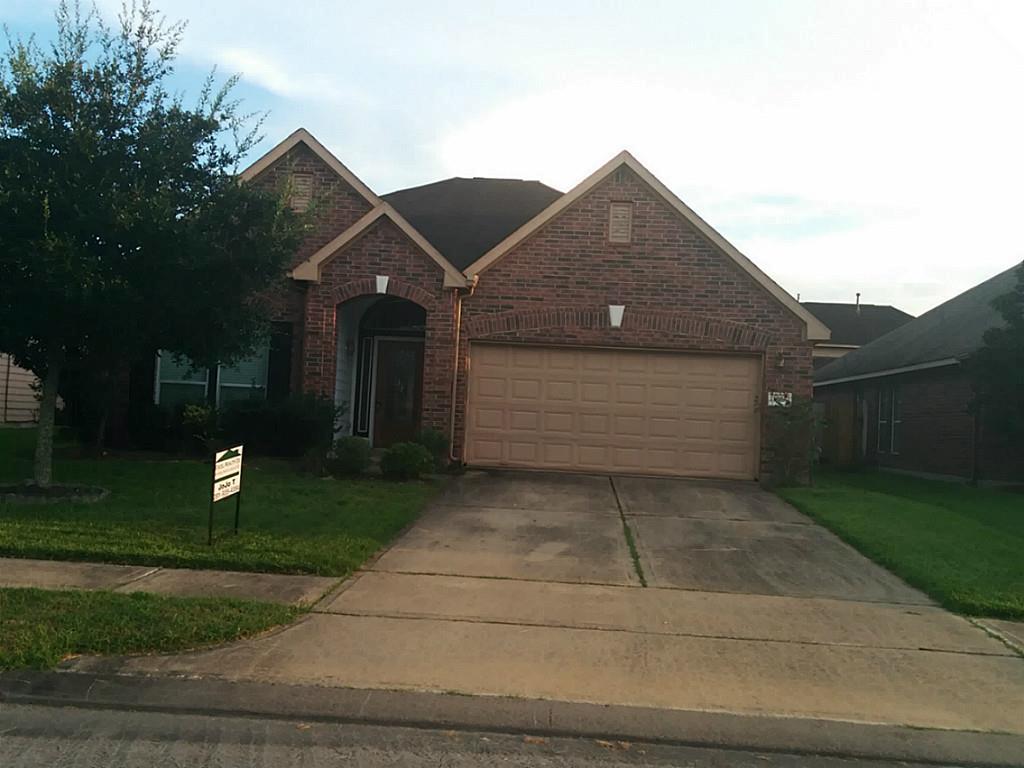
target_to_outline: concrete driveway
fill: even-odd
[[[968,621],[949,614],[772,495],[751,484],[547,474],[471,472],[453,482],[421,520],[376,561],[300,623],[274,635],[195,654],[127,660],[120,671],[324,685],[495,695],[674,709],[813,718],[936,728],[1024,733],[1024,660]]]

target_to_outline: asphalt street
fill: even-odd
[[[893,764],[869,761],[582,739],[545,738],[522,735],[464,732],[248,718],[11,705],[0,704],[0,765],[9,768],[271,768],[332,766],[466,768],[479,766],[597,768],[625,766],[669,766],[761,768],[866,768]]]

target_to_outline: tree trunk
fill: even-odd
[[[96,456],[102,456],[106,438],[107,426],[112,405],[113,394],[116,390],[113,385],[114,377],[105,372],[100,378],[99,388],[100,392],[99,399],[100,399],[97,429],[94,439],[93,448]]]
[[[46,375],[43,382],[40,405],[34,465],[34,481],[38,486],[47,487],[52,483],[52,460],[55,414],[60,374],[63,357],[58,348],[50,351]]]

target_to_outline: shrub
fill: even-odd
[[[266,455],[286,457],[301,457],[315,451],[325,455],[332,443],[338,411],[331,400],[310,394],[304,394],[290,397],[280,402],[252,399],[233,402],[224,411],[221,422],[223,438],[230,443],[244,443],[251,452]]]
[[[332,456],[328,459],[327,467],[331,474],[337,476],[362,474],[369,467],[371,459],[371,450],[369,442],[366,438],[354,436],[346,436],[338,439],[334,444],[332,451]]]
[[[433,458],[433,466],[435,470],[443,470],[447,463],[449,450],[449,441],[446,435],[439,430],[431,427],[427,427],[420,431],[415,442],[424,447],[428,450]]]
[[[385,450],[382,455],[380,467],[383,475],[389,479],[402,480],[418,479],[422,474],[431,472],[433,465],[433,458],[428,450],[423,446],[417,443],[397,443]]]
[[[768,477],[761,479],[767,486],[782,486],[804,484],[810,480],[811,468],[818,452],[815,446],[816,422],[813,399],[807,398],[793,398],[792,404],[769,407],[765,421],[765,441],[771,446]]]

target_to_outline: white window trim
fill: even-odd
[[[887,388],[880,388],[878,395],[877,418],[877,426],[876,449],[878,453],[882,453],[886,452],[883,442],[883,426],[889,423],[887,419],[883,418],[885,414],[883,412],[884,398]],[[890,446],[891,444],[891,431],[890,433]]]
[[[902,418],[896,419],[897,411],[896,404],[898,393],[898,387],[894,386],[879,388],[878,403],[878,413],[877,424],[878,432],[876,442],[878,452],[893,455],[899,455],[899,451],[895,450],[896,440],[896,427],[902,423]],[[889,425],[889,435],[888,446],[883,447],[882,425]],[[889,400],[888,413],[883,414],[884,394],[888,392]]]
[[[902,418],[896,419],[897,411],[898,388],[894,386],[890,388],[890,403],[891,407],[890,416],[890,444],[889,451],[890,455],[899,455],[899,452],[895,449],[896,441],[896,434],[897,426],[902,423]]]

